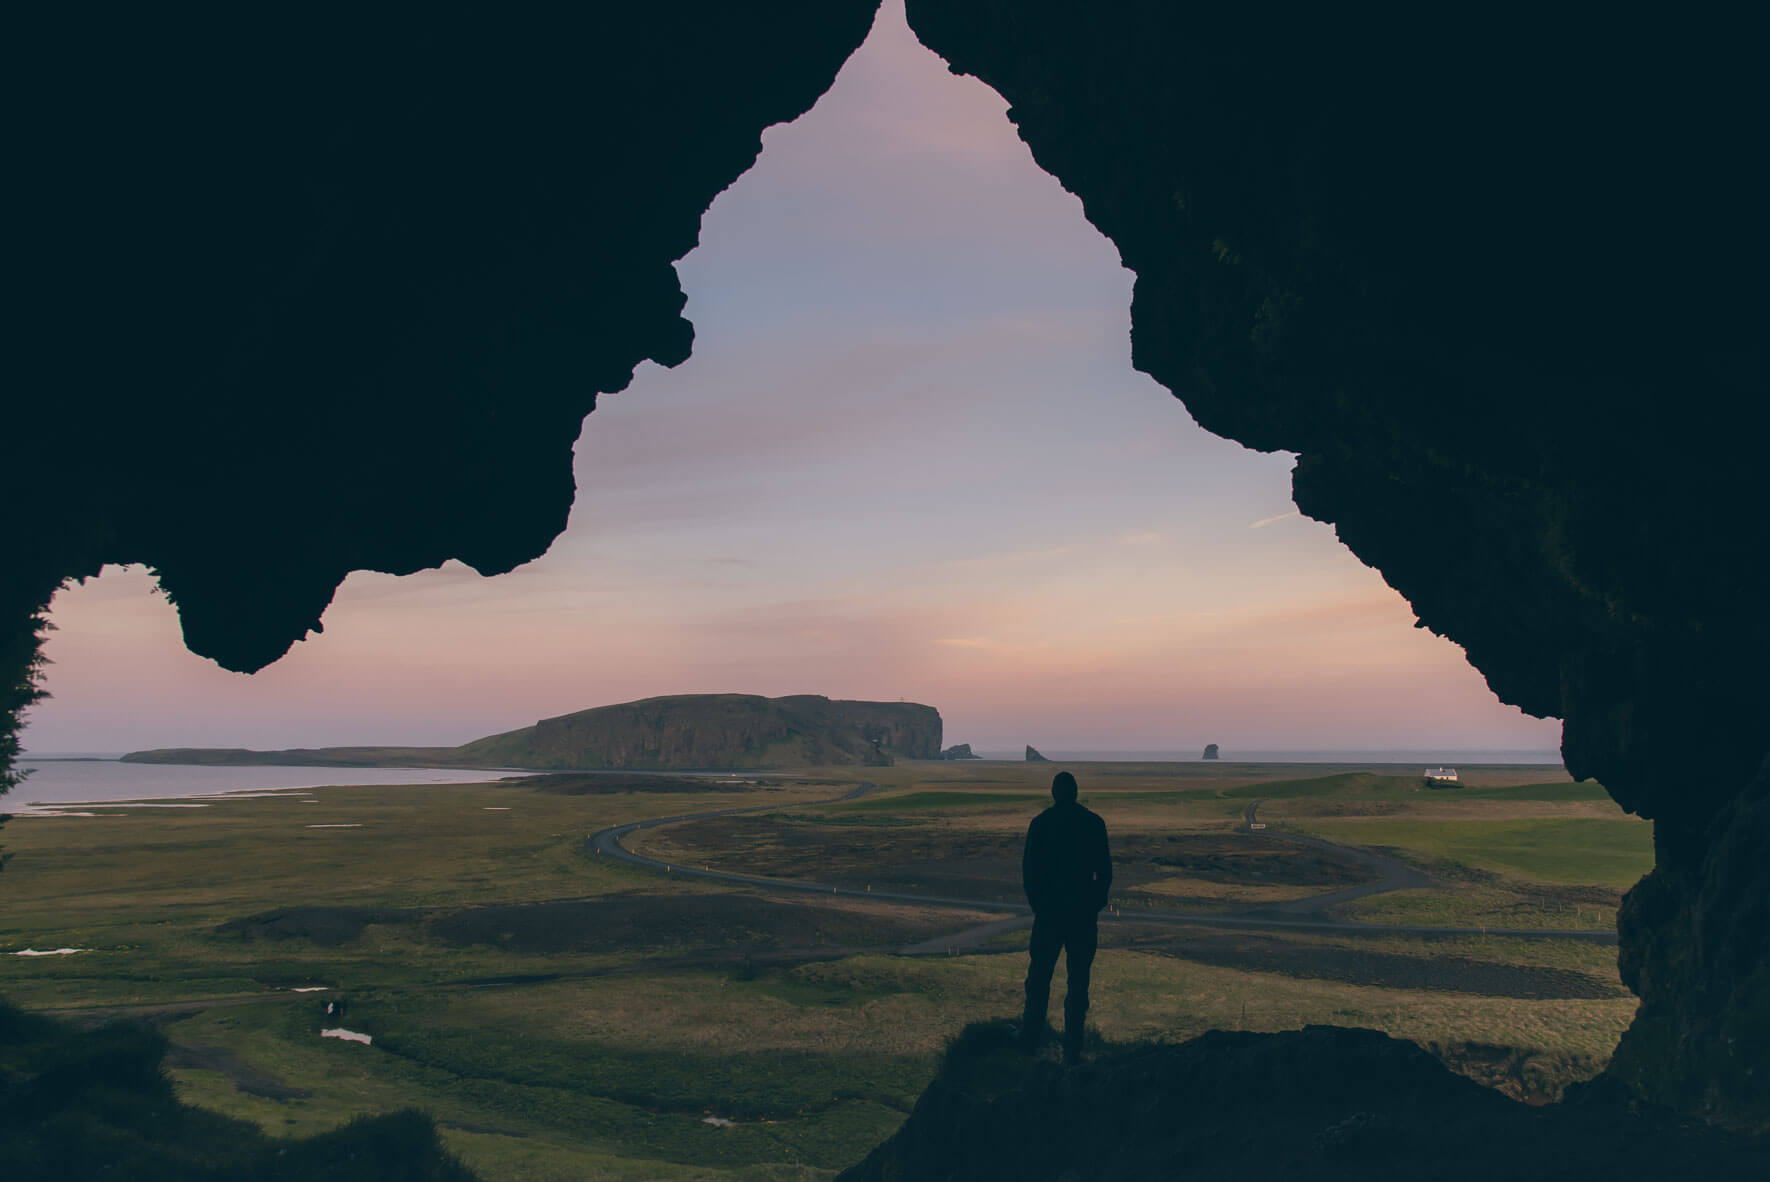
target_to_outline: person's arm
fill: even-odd
[[[1103,821],[1098,821],[1095,839],[1095,848],[1093,852],[1095,886],[1096,890],[1096,910],[1103,909],[1107,901],[1113,876],[1113,870],[1106,828]]]
[[[1029,904],[1035,913],[1039,912],[1044,892],[1044,878],[1043,855],[1038,838],[1039,826],[1036,818],[1029,826],[1023,850],[1022,871],[1023,890]]]

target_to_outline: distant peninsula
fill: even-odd
[[[838,765],[889,765],[895,758],[940,759],[943,721],[935,708],[917,703],[834,700],[813,694],[775,698],[738,694],[668,695],[594,708],[543,720],[529,727],[481,738],[457,747],[343,747],[265,751],[230,748],[173,748],[131,752],[122,757],[123,762],[236,766],[417,767],[504,768],[527,770],[688,770],[781,768]]]

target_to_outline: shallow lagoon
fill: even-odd
[[[238,767],[123,763],[111,758],[76,758],[26,755],[18,762],[32,772],[28,779],[0,802],[0,809],[27,817],[38,807],[57,809],[67,805],[142,800],[174,800],[224,794],[283,791],[330,785],[412,785],[485,782],[522,774],[514,771],[476,769],[304,767],[275,766]]]

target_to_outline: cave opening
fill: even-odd
[[[678,264],[697,336],[693,355],[678,367],[643,366],[629,389],[603,398],[577,441],[572,524],[541,559],[489,581],[456,564],[405,576],[352,574],[325,615],[326,629],[248,679],[189,654],[140,568],[61,593],[47,688],[24,741],[35,750],[94,750],[92,721],[104,719],[110,748],[452,743],[593,704],[685,692],[802,693],[943,703],[950,736],[979,750],[1196,754],[1212,741],[1235,753],[1401,752],[1413,760],[1474,762],[1505,750],[1556,763],[1557,727],[1499,703],[1454,645],[1417,628],[1405,601],[1290,502],[1290,453],[1260,453],[1202,431],[1170,393],[1131,367],[1128,345],[1132,274],[1062,186],[1033,162],[994,91],[951,73],[914,36],[894,1],[812,111],[765,132],[762,156],[705,213],[698,246]]]
[[[1297,453],[1296,500],[1466,652],[1503,699],[1564,719],[1566,766],[1656,825],[1658,865],[1621,912],[1622,976],[1643,1003],[1608,1082],[1686,1113],[1762,1127],[1769,1047],[1764,652],[1770,651],[1756,565],[1769,544],[1754,463],[1717,459],[1719,443],[1763,434],[1762,235],[1744,116],[1764,106],[1748,37],[1547,14],[1522,38],[1497,21],[1410,40],[1401,54],[1361,18],[1284,20],[1131,0],[1087,21],[1042,0],[909,1],[910,25],[941,58],[1007,97],[1042,170],[1061,180],[1134,269],[1133,358],[1213,430],[1271,453]],[[412,55],[405,26],[364,22],[336,87],[290,108],[277,86],[327,34],[294,28],[259,56],[204,64],[252,102],[209,104],[203,87],[144,85],[140,35],[121,22],[42,41],[24,80],[51,95],[73,44],[98,96],[28,126],[30,226],[48,228],[20,249],[32,295],[21,339],[47,379],[0,439],[19,538],[17,575],[4,583],[8,668],[29,669],[29,622],[60,580],[113,564],[152,562],[179,603],[190,647],[236,669],[271,668],[246,694],[223,693],[221,675],[102,668],[74,647],[111,598],[145,600],[143,583],[102,581],[64,599],[45,727],[90,684],[136,683],[124,713],[187,685],[231,706],[296,682],[314,704],[353,675],[319,654],[399,655],[449,601],[486,603],[478,577],[455,567],[405,583],[360,574],[330,616],[328,640],[269,664],[310,630],[350,570],[423,571],[453,556],[487,574],[529,563],[566,524],[568,449],[596,391],[621,391],[639,361],[682,364],[690,337],[674,272],[708,203],[749,167],[756,131],[807,110],[863,35],[870,5],[816,3],[763,26],[709,5],[703,21],[659,34],[637,10],[608,16],[618,36],[540,38],[444,16]],[[650,516],[617,557],[659,564],[714,533],[743,541],[647,584],[603,583],[588,602],[549,571],[575,544],[510,576],[513,597],[473,644],[520,679],[522,631],[562,598],[650,660],[736,634],[852,665],[851,625],[885,661],[875,684],[906,681],[916,637],[956,668],[989,657],[1031,577],[978,578],[977,615],[942,616],[916,595],[986,566],[998,535],[1117,578],[1113,593],[1223,566],[1167,523],[1094,537],[1098,522],[1175,504],[1134,447],[1098,449],[1115,478],[1071,498],[1102,518],[1009,524],[979,507],[1037,501],[1093,443],[1118,378],[1061,356],[1064,306],[1040,307],[1033,251],[971,255],[1011,218],[957,224],[939,259],[964,280],[994,264],[1036,314],[996,325],[1022,369],[953,383],[900,359],[943,348],[942,330],[972,311],[920,289],[921,326],[860,302],[872,333],[849,348],[877,377],[861,414],[712,416],[693,367],[608,399],[581,452],[579,514]],[[744,610],[690,634],[634,628],[609,602],[697,593],[755,595]],[[884,546],[921,497],[979,511],[942,520],[936,558],[893,600]],[[789,506],[815,541],[783,554],[759,533],[694,521],[705,500]],[[405,724],[429,726],[473,692],[510,696],[490,675],[464,685],[421,643],[402,655],[436,697]],[[793,388],[822,411],[863,390],[809,356],[796,368],[750,370],[747,386]],[[703,333],[781,311],[783,287],[707,284]],[[1018,465],[928,436],[950,411],[954,434],[1043,421],[1057,439],[1018,441]],[[1052,606],[1019,622],[1033,649],[1104,603],[1101,592],[1037,583]],[[1338,554],[1325,532],[1256,495],[1231,518],[1243,546],[1291,529]],[[1185,419],[1154,384],[1130,378],[1122,399],[1166,414],[1137,441],[1186,452]],[[1086,698],[1121,665],[1023,664],[1023,688],[1054,681]],[[615,438],[649,403],[709,427],[681,444],[693,473],[670,469],[681,422]],[[356,68],[379,53],[418,86],[359,90]],[[781,458],[811,454],[854,480],[827,495]],[[952,482],[931,491],[905,478],[909,458],[951,457]],[[1134,596],[1105,600],[1134,648],[1150,615]],[[904,225],[929,212],[882,182],[871,195]],[[113,170],[188,180],[114,197]],[[816,594],[758,591],[757,559]],[[612,479],[638,469],[657,479],[626,505]],[[603,670],[605,654],[555,649],[551,664]],[[1078,338],[1123,341],[1122,320],[1093,321]],[[366,133],[325,139],[307,128],[342,126],[368,111]],[[798,295],[805,324],[844,303]],[[501,78],[500,88],[435,87],[436,78]],[[440,115],[383,97],[440,94]],[[842,256],[837,226],[805,271]],[[199,45],[171,19],[144,34]],[[1184,473],[1226,496],[1205,458]],[[324,701],[338,723],[361,721],[357,705]],[[587,127],[561,110],[621,111]],[[953,389],[996,395],[959,412]],[[1298,573],[1276,549],[1269,583]],[[735,451],[778,462],[739,472]],[[770,140],[815,129],[817,111]],[[1369,1130],[1333,1125],[1336,1147]]]

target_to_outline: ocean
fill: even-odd
[[[21,757],[17,763],[32,774],[9,795],[0,799],[0,811],[23,815],[42,808],[61,809],[74,804],[166,799],[200,803],[192,798],[225,794],[278,791],[332,785],[393,785],[486,782],[524,773],[502,770],[464,770],[407,768],[233,767],[119,763],[115,753],[29,753]]]
[[[0,799],[0,810],[21,815],[43,809],[66,809],[69,805],[137,800],[174,800],[198,804],[203,796],[286,790],[334,785],[411,785],[488,782],[524,773],[507,770],[464,770],[416,768],[240,767],[120,763],[116,753],[28,753],[18,761],[32,775],[10,795]],[[1228,750],[1220,752],[1223,764],[1245,763],[1364,766],[1375,768],[1447,766],[1458,767],[1539,765],[1561,767],[1558,751],[1498,750]],[[1041,750],[1052,762],[1201,762],[1202,749],[1131,751],[1113,751],[1054,748]],[[982,749],[977,752],[982,759],[1023,761],[1025,750]]]
[[[1247,750],[1226,747],[1220,748],[1220,760],[1225,763],[1259,763],[1315,765],[1430,766],[1563,766],[1559,750],[1478,750],[1432,749],[1402,750],[1359,749]],[[1200,762],[1203,746],[1193,748],[1138,751],[1109,751],[1039,747],[1039,752],[1054,762]],[[973,748],[982,759],[1022,761],[1025,747],[1013,749]]]

